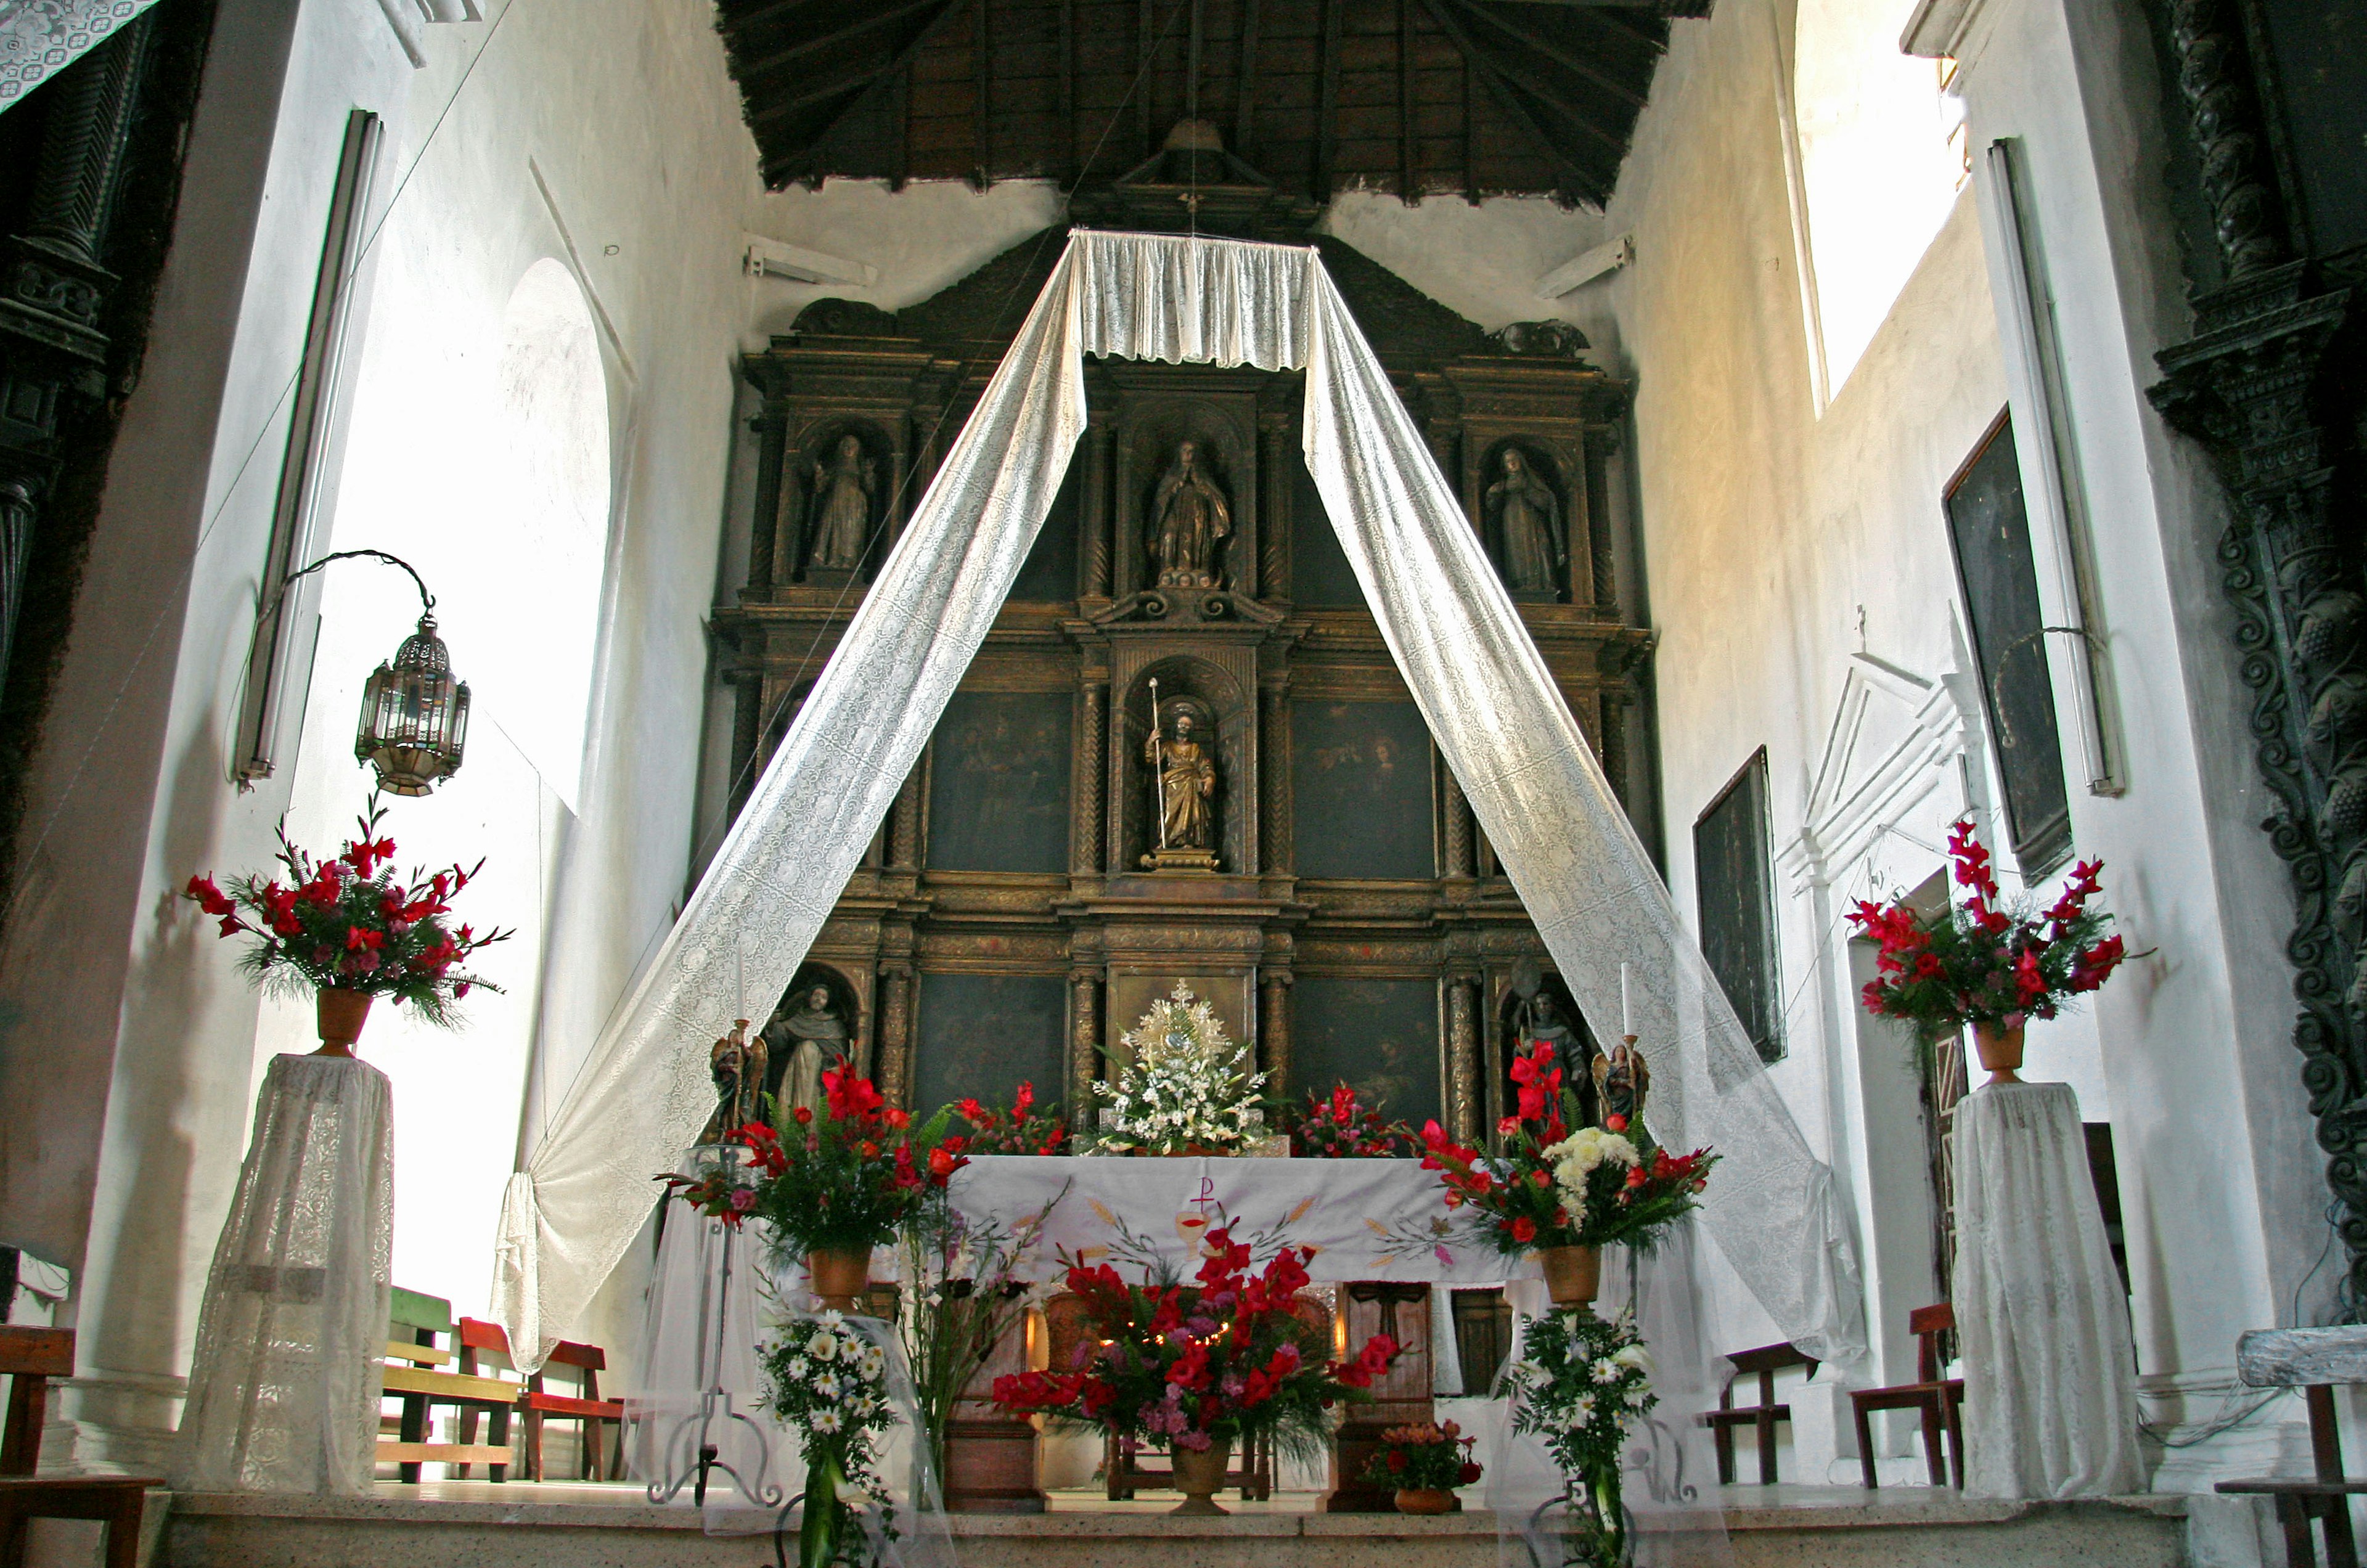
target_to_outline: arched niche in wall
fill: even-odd
[[[1795,29],[1793,100],[1826,397],[1838,394],[1951,210],[1966,176],[1960,106],[1943,93],[1945,62],[1902,54],[1898,41],[1916,0],[1800,0]]]
[[[877,571],[886,547],[879,536],[887,523],[897,478],[895,445],[887,431],[872,421],[854,417],[821,420],[798,436],[783,477],[775,560],[793,568],[777,578],[825,586],[868,579]]]
[[[1252,784],[1253,705],[1234,678],[1214,663],[1184,654],[1161,659],[1144,669],[1128,689],[1115,741],[1118,752],[1110,776],[1119,781],[1117,874],[1139,870],[1142,857],[1160,846],[1156,771],[1146,755],[1153,720],[1150,682],[1157,680],[1160,727],[1165,740],[1176,738],[1176,715],[1188,710],[1213,756],[1217,776],[1208,808],[1213,818],[1213,843],[1222,873],[1239,875],[1249,863],[1256,815]]]
[[[824,1018],[844,1032],[844,1062],[859,1072],[869,1073],[869,1043],[862,1006],[863,985],[834,965],[810,962],[801,964],[767,1018],[756,1023],[768,1043],[767,1090],[776,1097],[777,1125],[789,1122],[793,1098],[791,1074],[796,1050],[806,1036],[814,1036],[825,1068],[838,1064],[829,1059],[832,1047],[823,1036],[829,1025],[816,1026]]]
[[[592,311],[572,271],[555,259],[534,262],[515,286],[504,309],[484,515],[469,545],[467,570],[435,579],[456,662],[470,681],[479,722],[492,721],[572,811],[577,805],[596,663],[611,507],[610,415],[605,367]]]
[[[1243,581],[1252,581],[1257,545],[1254,433],[1250,422],[1210,400],[1187,397],[1145,397],[1128,400],[1117,439],[1118,593],[1158,587],[1161,574],[1157,553],[1163,510],[1172,499],[1168,480],[1182,477],[1182,449],[1189,445],[1202,503],[1211,491],[1223,501],[1227,531],[1208,553],[1207,564],[1217,587],[1238,589]]]

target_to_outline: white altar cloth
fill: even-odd
[[[1974,1496],[2062,1498],[2133,1493],[2144,1486],[2136,1431],[2134,1359],[2126,1298],[2111,1254],[2089,1167],[2076,1093],[2062,1083],[2012,1083],[1983,1087],[1958,1103],[1954,1124],[1955,1203],[1958,1243],[1953,1290],[1964,1367],[1966,1492]]]
[[[1469,1226],[1457,1224],[1438,1175],[1410,1159],[1277,1159],[1226,1157],[985,1156],[956,1173],[948,1190],[955,1207],[973,1221],[991,1221],[1007,1231],[1053,1204],[1042,1238],[1024,1271],[1032,1281],[1058,1280],[1065,1272],[1064,1256],[1088,1264],[1113,1262],[1130,1280],[1155,1259],[1186,1280],[1198,1269],[1200,1239],[1211,1225],[1229,1224],[1236,1239],[1255,1245],[1261,1260],[1283,1244],[1303,1250],[1310,1278],[1319,1282],[1383,1280],[1477,1286],[1538,1272],[1530,1258],[1512,1263],[1491,1248],[1471,1245]]]

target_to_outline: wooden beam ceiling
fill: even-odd
[[[769,184],[850,177],[994,179],[1040,176],[1098,189],[1152,157],[1177,121],[1193,115],[1223,130],[1228,149],[1294,197],[1319,202],[1342,188],[1383,189],[1405,197],[1539,192],[1598,205],[1609,197],[1674,16],[1706,14],[1706,0],[720,0],[718,20]]]

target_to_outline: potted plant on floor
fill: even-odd
[[[1083,1300],[1093,1330],[1082,1368],[1015,1374],[994,1380],[993,1397],[1005,1410],[1045,1413],[1066,1425],[1109,1432],[1128,1455],[1146,1444],[1165,1448],[1174,1461],[1176,1487],[1185,1495],[1177,1515],[1220,1514],[1212,1497],[1222,1487],[1232,1446],[1269,1438],[1279,1451],[1312,1455],[1330,1433],[1331,1407],[1366,1389],[1393,1362],[1398,1347],[1385,1336],[1373,1336],[1352,1360],[1327,1362],[1318,1334],[1294,1312],[1294,1297],[1309,1280],[1298,1251],[1284,1247],[1261,1272],[1251,1271],[1251,1250],[1220,1227],[1209,1231],[1195,1289],[1167,1281],[1128,1286],[1109,1265],[1070,1268],[1067,1288]]]
[[[1971,1025],[1978,1055],[1993,1084],[2017,1081],[2028,1019],[2052,1019],[2077,997],[2099,988],[2126,957],[2123,938],[2108,933],[2113,917],[2089,903],[2101,890],[2101,862],[2078,862],[2056,901],[2041,909],[2034,895],[2009,901],[1999,891],[1989,854],[1966,819],[1953,827],[1947,845],[1954,883],[1965,890],[1965,901],[1927,912],[1897,897],[1884,905],[1862,900],[1849,914],[1853,926],[1878,942],[1877,976],[1863,988],[1862,1002],[1872,1013],[1909,1022],[1925,1045]]]
[[[1570,1127],[1579,1111],[1549,1043],[1535,1041],[1511,1070],[1519,1090],[1517,1112],[1500,1123],[1502,1155],[1496,1158],[1455,1144],[1434,1120],[1424,1126],[1424,1167],[1440,1171],[1449,1207],[1468,1211],[1484,1243],[1512,1258],[1536,1251],[1557,1305],[1584,1305],[1599,1290],[1600,1249],[1613,1244],[1648,1249],[1668,1226],[1696,1208],[1716,1156],[1706,1148],[1674,1156],[1656,1145],[1641,1124],[1614,1114],[1602,1126]]]
[[[373,999],[382,996],[409,1004],[424,1021],[447,1028],[459,1021],[455,1004],[473,988],[501,989],[461,966],[479,951],[515,933],[498,929],[479,936],[467,923],[450,924],[451,903],[482,868],[454,865],[429,874],[415,870],[407,880],[393,872],[394,841],[380,831],[385,810],[373,794],[358,823],[363,832],[335,858],[318,861],[289,839],[284,818],[277,828],[278,859],[285,880],[251,875],[232,879],[227,892],[210,876],[191,876],[182,894],[220,921],[219,936],[252,938],[239,964],[266,993],[315,994],[321,1056],[351,1056]]]
[[[1365,1485],[1394,1492],[1398,1512],[1412,1515],[1442,1515],[1455,1508],[1455,1489],[1478,1483],[1483,1469],[1470,1456],[1476,1439],[1464,1436],[1455,1422],[1422,1423],[1388,1428],[1361,1479]]]

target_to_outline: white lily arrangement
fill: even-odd
[[[1256,1070],[1248,1046],[1232,1043],[1211,1008],[1179,979],[1170,998],[1157,1001],[1123,1040],[1130,1057],[1113,1082],[1093,1084],[1093,1095],[1102,1104],[1099,1150],[1111,1153],[1237,1152],[1266,1137],[1263,1112],[1255,1100],[1266,1077]]]

